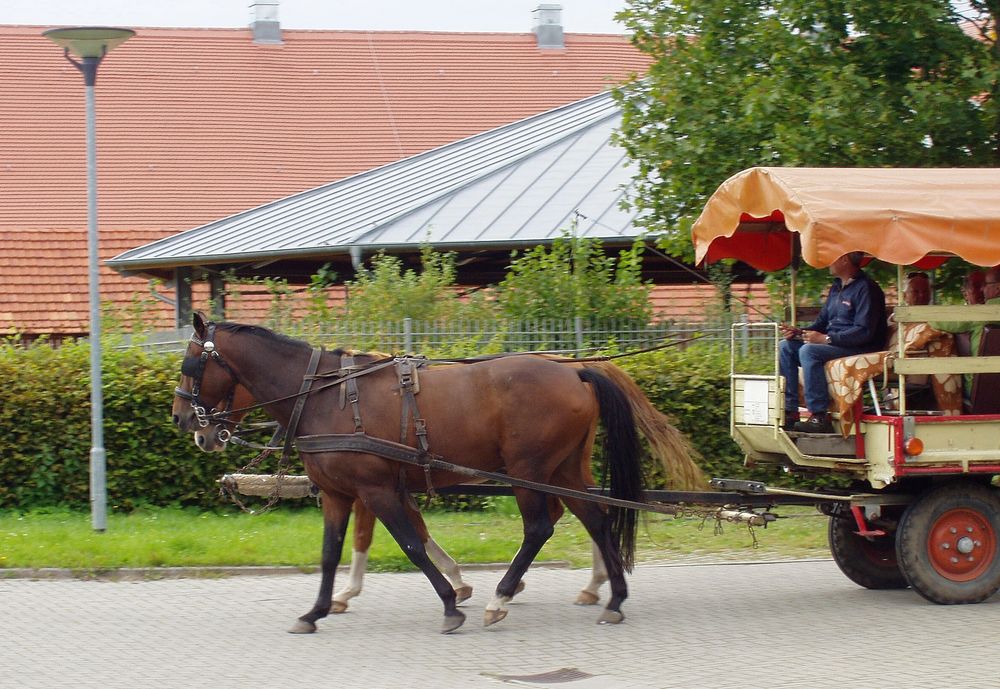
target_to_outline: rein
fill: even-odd
[[[234,393],[228,396],[226,410],[205,413],[203,404],[194,409],[202,429],[212,422],[225,425],[237,426],[236,422],[227,419],[231,415],[254,411],[275,403],[297,398],[312,392],[320,392],[393,365],[402,360],[419,360],[421,366],[432,366],[436,364],[475,364],[483,361],[488,357],[469,357],[462,359],[428,359],[424,357],[388,357],[364,364],[354,364],[331,371],[309,375],[316,380],[330,377],[334,379],[307,392],[301,391],[265,402],[260,402],[235,409],[229,409]],[[571,364],[595,361],[610,361],[667,349],[699,340],[708,336],[698,335],[679,340],[673,339],[665,343],[621,353],[586,357],[568,357],[552,360],[562,364]],[[222,359],[211,341],[211,335],[214,331],[214,324],[210,324],[209,337],[205,340],[213,346],[212,358],[224,366],[235,383],[240,382],[235,373]],[[527,356],[559,353],[548,351],[533,351],[496,355],[501,356]],[[183,399],[197,403],[191,392],[174,387],[174,394]],[[193,334],[190,341],[204,347],[202,341]],[[201,376],[205,371],[202,363],[196,384],[200,384]],[[202,359],[206,358],[203,351]]]
[[[382,359],[364,364],[345,367],[336,370],[317,373],[308,373],[303,377],[311,382],[317,380],[336,377],[336,379],[305,391],[301,390],[285,396],[235,409],[227,408],[223,411],[207,413],[204,417],[207,423],[200,424],[201,418],[199,415],[199,423],[204,429],[210,421],[222,424],[237,425],[226,417],[235,414],[253,411],[275,403],[303,397],[303,396],[337,386],[367,374],[372,373],[392,365],[396,362],[397,358],[391,357]],[[193,394],[175,387],[175,394],[183,399],[193,401]],[[235,383],[241,383],[235,374],[230,373]],[[232,390],[227,399],[231,402],[234,395]],[[198,345],[202,343],[193,337],[191,341]],[[314,348],[314,352],[323,351]],[[217,360],[222,361],[220,356]]]
[[[280,441],[285,434],[280,426],[271,441],[267,444],[253,443],[239,438],[239,424],[229,419],[231,415],[253,411],[277,402],[282,402],[343,384],[395,364],[400,359],[418,359],[421,365],[468,364],[502,356],[518,356],[556,354],[550,351],[533,351],[482,357],[431,359],[420,357],[387,357],[364,364],[353,364],[334,370],[319,373],[307,374],[314,380],[330,378],[334,379],[305,392],[301,391],[265,402],[257,403],[236,409],[230,408],[233,397],[233,390],[228,394],[226,408],[220,411],[207,412],[196,396],[208,357],[212,358],[222,365],[236,383],[241,382],[215,349],[213,340],[215,325],[210,323],[208,337],[203,341],[194,334],[190,338],[193,343],[205,348],[210,353],[203,352],[199,360],[198,374],[192,393],[176,387],[174,392],[179,397],[191,402],[200,426],[204,429],[211,423],[234,426],[233,432],[225,428],[220,431],[220,439],[224,442],[233,441],[244,447],[271,452],[282,448],[272,444]],[[619,354],[584,357],[567,357],[552,360],[558,363],[576,363],[610,361],[674,347],[702,339],[707,335],[698,335],[682,339],[671,339],[665,343]],[[252,431],[277,426],[276,422],[268,422],[244,431]],[[211,351],[205,344],[211,345]]]

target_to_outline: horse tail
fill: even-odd
[[[706,480],[696,460],[702,457],[685,435],[674,426],[670,418],[655,408],[638,384],[622,369],[610,361],[584,362],[583,367],[597,370],[617,384],[627,398],[639,429],[649,444],[651,453],[660,460],[669,487],[681,490],[694,490],[706,488]]]
[[[643,503],[644,499],[642,486],[641,449],[632,410],[627,397],[618,385],[595,370],[583,369],[578,371],[579,378],[590,385],[595,393],[605,431],[602,450],[605,475],[609,477],[610,497]],[[637,519],[637,510],[612,506],[609,510],[611,539],[618,547],[624,569],[630,572],[634,561]]]

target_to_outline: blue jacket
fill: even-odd
[[[878,351],[885,348],[887,331],[885,296],[880,286],[861,270],[847,285],[843,286],[840,278],[835,278],[826,301],[814,323],[805,329],[818,331],[829,335],[831,345],[865,351]]]

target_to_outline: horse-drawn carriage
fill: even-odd
[[[776,324],[734,325],[731,385],[731,433],[751,464],[780,466],[791,472],[835,474],[853,479],[859,494],[827,497],[822,506],[831,514],[829,538],[834,559],[850,579],[868,588],[902,588],[908,585],[936,604],[981,602],[1000,588],[1000,492],[993,481],[1000,472],[1000,407],[977,413],[962,413],[961,402],[943,411],[907,408],[907,377],[929,375],[940,388],[962,389],[958,374],[971,373],[981,378],[1000,371],[999,356],[929,356],[899,336],[897,349],[868,356],[878,364],[863,375],[842,361],[826,365],[832,396],[851,399],[839,412],[840,433],[824,436],[793,434],[784,429],[783,379],[778,374],[777,345],[781,338]],[[1000,264],[1000,169],[833,169],[753,168],[728,179],[709,200],[692,231],[698,261],[736,258],[767,272],[792,266],[800,259],[817,268],[826,267],[845,253],[856,251],[897,266],[898,282],[902,285],[903,266],[936,267],[955,255],[979,267]],[[1000,322],[1000,305],[898,306],[893,317],[901,329],[933,321]],[[774,357],[768,370],[741,368],[738,352],[750,333],[763,337]],[[887,379],[886,370],[895,374],[897,409],[882,409],[874,378]],[[861,392],[866,388],[873,394],[865,407]]]
[[[537,356],[500,357],[425,368],[419,361],[324,352],[252,326],[207,323],[197,316],[174,406],[174,420],[183,431],[199,431],[203,450],[208,426],[226,429],[237,420],[233,403],[244,390],[288,431],[285,453],[294,439],[310,479],[322,493],[325,528],[320,594],[313,608],[298,620],[292,632],[315,632],[317,620],[337,609],[332,586],[353,501],[376,514],[433,585],[445,606],[444,632],[456,630],[466,618],[456,607],[456,592],[435,566],[419,514],[408,502],[409,492],[493,478],[513,487],[525,524],[525,541],[485,611],[487,625],[502,619],[523,575],[562,512],[560,501],[581,519],[595,543],[595,564],[611,582],[612,596],[599,622],[621,622],[637,509],[670,510],[643,501],[634,435],[636,428],[655,443],[668,470],[691,465],[675,432],[621,370]],[[754,521],[765,517],[738,508],[780,502],[815,504],[830,515],[830,544],[836,562],[852,580],[868,588],[912,588],[936,603],[979,602],[1000,589],[1000,493],[991,481],[1000,471],[1000,414],[946,415],[907,411],[904,380],[910,375],[1000,371],[1000,357],[914,358],[902,343],[893,359],[900,390],[898,410],[872,413],[858,404],[840,417],[842,433],[834,437],[797,437],[783,430],[782,380],[777,371],[778,326],[771,324],[734,326],[731,433],[751,463],[779,465],[790,471],[838,474],[853,479],[856,490],[839,494],[778,491],[746,481],[713,481],[724,492],[662,493],[659,500],[719,505],[729,518]],[[939,265],[947,253],[980,265],[1000,264],[1000,174],[993,170],[835,170],[753,169],[730,178],[710,200],[692,232],[699,261],[736,257],[766,271],[781,268],[801,258],[822,268],[850,250],[902,265]],[[948,318],[1000,322],[1000,307],[934,307],[897,308],[895,319],[901,324]],[[774,365],[770,371],[741,371],[737,354],[751,328],[763,328]],[[595,493],[588,468],[598,420],[605,426],[611,495]]]

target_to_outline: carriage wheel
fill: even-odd
[[[896,554],[896,540],[894,534],[873,538],[866,538],[854,532],[854,521],[842,517],[830,516],[828,538],[831,552],[836,563],[842,572],[853,582],[868,589],[903,589],[909,585],[899,566]]]
[[[913,589],[926,599],[939,604],[959,604],[980,602],[992,596],[1000,587],[1000,492],[986,485],[961,482],[943,486],[926,494],[908,508],[901,519],[897,544],[897,554],[901,568]]]

